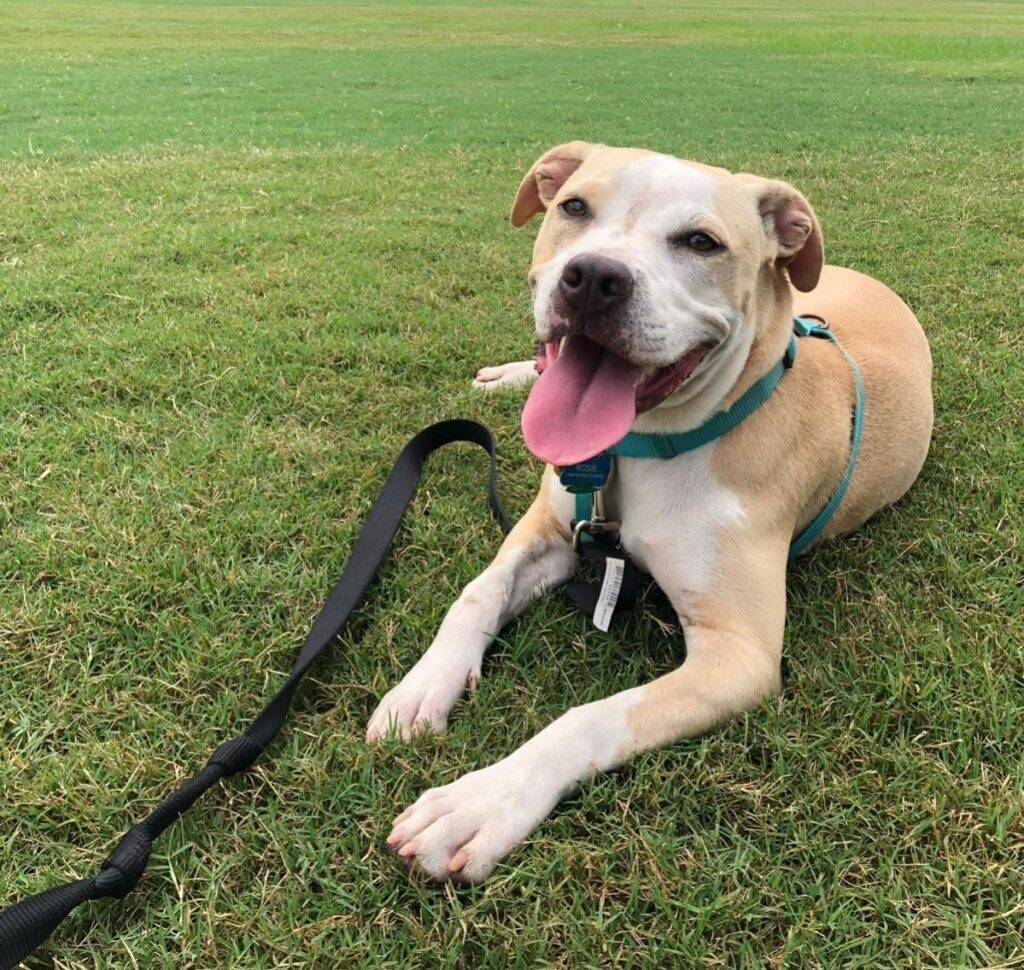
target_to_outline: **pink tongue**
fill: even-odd
[[[635,400],[636,369],[631,365],[584,336],[572,336],[567,342],[557,359],[548,365],[537,381],[526,403],[522,417],[522,429],[526,445],[535,456],[555,465],[565,466],[593,457],[619,441],[629,432],[636,415]]]

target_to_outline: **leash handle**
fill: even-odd
[[[506,534],[511,526],[498,493],[496,448],[491,431],[476,421],[457,419],[435,423],[416,434],[401,451],[366,518],[341,575],[318,614],[298,654],[289,677],[241,734],[220,744],[211,755],[203,768],[170,794],[145,819],[128,830],[94,876],[67,883],[26,898],[0,912],[0,970],[11,970],[42,945],[75,908],[91,900],[109,897],[123,898],[134,888],[144,872],[155,840],[219,780],[247,770],[278,735],[287,717],[294,694],[309,668],[331,645],[362,598],[387,553],[421,477],[424,463],[431,453],[450,443],[473,442],[489,453],[490,461],[488,496],[491,511]]]

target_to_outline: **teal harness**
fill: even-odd
[[[606,454],[612,456],[645,459],[669,459],[700,447],[722,436],[750,416],[772,395],[786,371],[794,365],[797,353],[797,338],[816,337],[830,340],[840,350],[850,367],[854,377],[856,399],[854,410],[849,458],[842,478],[835,492],[819,514],[791,543],[789,555],[791,561],[817,539],[838,509],[847,491],[857,463],[866,407],[866,394],[861,370],[826,323],[798,316],[793,323],[793,334],[783,358],[728,409],[715,414],[699,427],[685,432],[665,434],[632,432],[607,450]],[[589,518],[593,492],[576,493],[576,522],[583,522]]]

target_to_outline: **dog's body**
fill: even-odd
[[[531,270],[542,364],[553,369],[538,382],[523,418],[528,444],[553,463],[566,464],[607,430],[592,415],[619,391],[631,379],[639,412],[630,425],[639,432],[687,431],[731,404],[781,359],[798,313],[823,317],[861,368],[868,399],[860,457],[849,490],[823,536],[846,533],[908,490],[924,462],[932,426],[931,365],[926,338],[909,308],[883,284],[854,271],[824,265],[818,223],[803,197],[789,186],[642,152],[574,143],[548,151],[524,179],[512,213],[514,225],[546,211]],[[818,514],[838,485],[849,457],[854,386],[851,369],[833,343],[810,338],[799,341],[798,357],[768,402],[719,440],[668,460],[620,458],[605,494],[609,517],[621,521],[621,543],[633,561],[657,581],[679,615],[687,645],[683,666],[647,685],[569,711],[504,760],[425,794],[398,818],[388,844],[432,878],[482,879],[582,779],[616,766],[633,753],[699,733],[779,692],[785,612],[785,573],[790,540]],[[576,566],[569,532],[575,504],[549,463],[537,498],[494,560],[453,605],[429,651],[381,702],[367,729],[371,741],[393,727],[407,737],[427,726],[440,731],[463,689],[476,685],[484,652],[500,629],[541,593],[568,580]],[[479,386],[528,382],[535,365],[523,362],[480,371]],[[590,361],[582,385],[586,408],[563,411],[565,374],[580,374],[574,355]],[[614,370],[603,387],[592,373]]]

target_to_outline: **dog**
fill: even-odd
[[[497,633],[539,595],[568,581],[576,567],[571,528],[575,500],[560,483],[557,467],[602,449],[625,432],[670,433],[692,430],[731,405],[785,356],[796,315],[813,314],[825,321],[861,370],[867,400],[859,456],[848,490],[820,538],[845,534],[903,495],[919,474],[928,451],[933,419],[930,350],[912,310],[883,283],[853,270],[825,265],[820,223],[806,198],[786,182],[728,171],[652,152],[576,141],[550,149],[525,174],[511,211],[516,228],[543,214],[528,276],[532,291],[539,359],[480,370],[476,384],[488,388],[526,383],[541,373],[523,415],[528,446],[548,462],[536,500],[508,536],[491,565],[468,586],[450,609],[429,649],[372,714],[366,734],[371,743],[394,731],[406,739],[427,728],[441,732],[457,699],[478,683],[483,655]],[[684,631],[686,654],[681,667],[649,683],[570,710],[500,761],[426,793],[396,818],[386,843],[413,868],[435,880],[480,881],[578,784],[639,752],[698,735],[780,692],[789,545],[834,495],[850,457],[856,378],[840,350],[829,340],[802,339],[794,361],[764,404],[721,438],[664,461],[620,457],[604,495],[610,517],[620,522],[621,547],[666,593]]]

